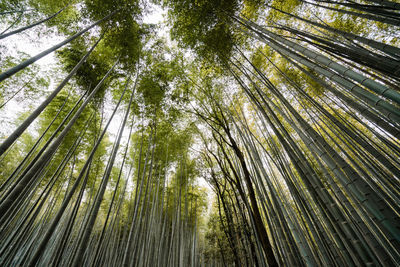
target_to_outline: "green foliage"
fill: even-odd
[[[335,12],[330,12],[333,19],[333,21],[330,25],[331,27],[347,32],[351,32],[356,34],[360,34],[361,31],[365,30],[364,24],[359,22],[361,20],[354,16],[346,14]]]
[[[101,80],[115,62],[116,58],[113,54],[104,44],[104,42],[100,42],[96,48],[78,70],[74,78],[82,90],[87,90],[91,91]],[[70,46],[56,52],[62,63],[63,68],[69,73],[87,52],[89,49],[87,46],[86,41],[82,39],[78,39],[70,44]],[[103,88],[107,87],[112,79],[118,77],[118,74],[114,71],[104,83]],[[104,94],[104,89],[102,95]]]
[[[45,22],[49,27],[56,27],[60,32],[64,34],[69,35],[73,33],[77,30],[76,24],[81,18],[79,10],[76,4],[78,4],[80,0],[62,0],[58,1],[36,0],[28,0],[29,4],[35,11],[40,13],[46,17],[50,16],[63,9],[63,11],[53,18]]]
[[[35,140],[34,136],[30,133],[24,133],[20,138],[19,142],[15,143],[4,157],[0,162],[0,184],[3,184],[5,181],[12,173],[19,163],[34,144]],[[22,112],[17,118],[14,123],[17,125],[23,121],[28,115],[29,117],[29,112]]]
[[[217,59],[224,60],[231,54],[234,41],[234,36],[229,24],[231,20],[230,16],[235,14],[238,10],[239,4],[237,0],[220,0],[216,1],[204,0],[200,1],[181,0],[177,1],[163,1],[164,5],[171,8],[169,14],[172,26],[171,37],[179,41],[180,46],[189,47],[195,50],[201,56],[213,62]]]
[[[2,12],[6,11],[19,10],[23,10],[23,8],[25,5],[26,4],[25,1],[17,0],[10,0],[8,1],[1,1],[0,4],[0,11]]]
[[[289,12],[293,12],[302,2],[299,0],[273,0],[271,4],[270,2],[270,5],[278,8],[284,11]]]
[[[274,1],[270,1],[269,6],[271,6],[278,9],[289,13],[294,14],[298,13],[299,9],[301,6],[302,2],[298,0],[272,0]],[[290,21],[290,18],[287,16],[278,11],[273,9],[269,9],[268,12],[268,18],[272,21],[279,21],[285,23],[285,24]]]
[[[157,40],[149,49],[142,52],[143,59],[139,65],[139,74],[136,89],[136,100],[132,108],[137,116],[141,115],[153,120],[155,123],[166,119],[173,123],[181,114],[182,107],[187,103],[188,82],[187,77],[183,68],[185,64],[183,56],[180,52],[164,53],[166,48],[165,43],[161,40]],[[116,90],[115,95],[120,94]]]
[[[141,38],[144,33],[144,31],[137,21],[141,13],[139,1],[133,0],[119,0],[115,1],[99,0],[84,0],[86,7],[83,11],[83,13],[94,21],[101,19],[114,11],[117,11],[111,18],[103,22],[101,25],[102,30],[105,34],[104,38],[106,47],[114,53],[116,57],[120,57],[120,61],[123,65],[125,69],[131,70],[135,65],[137,60],[138,60],[141,48]]]
[[[46,73],[42,71],[38,65],[31,65],[31,66],[18,73],[12,77],[0,83],[0,106],[7,101],[12,98],[20,102],[28,100],[33,102],[38,99],[40,95],[39,93],[43,94],[48,88],[50,80]],[[0,73],[16,65],[20,62],[30,57],[27,54],[22,52],[19,52],[16,57],[12,56],[7,56],[3,58],[0,62]]]
[[[224,227],[221,223],[221,220],[226,220],[225,216],[220,217],[217,210],[217,207],[213,206],[212,212],[208,219],[207,226],[207,231],[205,235],[205,239],[206,245],[204,253],[205,259],[210,265],[216,258],[228,265],[234,265],[234,256],[230,247],[227,237],[224,232]]]
[[[256,0],[244,0],[243,3],[243,7],[241,11],[241,15],[242,14],[247,18],[257,19],[258,12],[266,3],[268,1],[262,0],[264,1]]]

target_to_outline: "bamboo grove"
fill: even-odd
[[[82,0],[60,1],[36,0],[11,0],[0,3],[0,139],[0,266],[398,266],[400,260],[400,2],[381,0],[288,0],[219,0],[189,1]],[[152,9],[165,14],[166,20],[157,24],[146,22]],[[31,55],[28,50],[33,43],[40,47],[40,52]],[[50,69],[39,63],[52,55],[54,63],[49,63]]]

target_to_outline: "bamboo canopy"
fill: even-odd
[[[400,2],[381,0],[261,0],[148,1],[126,0],[18,0],[0,2],[0,266],[321,266],[399,266],[400,261]]]

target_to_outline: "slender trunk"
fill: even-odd
[[[8,136],[6,140],[0,145],[0,157],[15,141],[31,124],[57,95],[64,87],[78,70],[86,60],[96,46],[100,42],[101,38],[98,39],[98,40],[84,56],[71,71],[63,81],[57,87],[46,99],[46,100],[42,102],[40,106],[39,106],[31,113],[29,117],[24,120],[16,130]]]
[[[92,24],[88,27],[63,41],[44,51],[40,53],[35,56],[28,59],[16,66],[11,68],[8,70],[2,73],[0,73],[0,83],[4,80],[10,77],[38,60],[43,57],[54,51],[75,39],[102,22],[108,19],[118,12],[120,10],[115,10],[110,14]]]
[[[64,9],[68,7],[68,5],[64,7],[57,12],[50,16],[44,19],[37,22],[31,24],[27,26],[23,27],[20,28],[10,32],[1,34],[0,36],[0,40],[5,38],[23,31],[34,27],[49,20],[53,18],[63,11]]]

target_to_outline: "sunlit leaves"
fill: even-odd
[[[215,1],[192,1],[185,0],[181,1],[165,1],[164,4],[172,8],[169,14],[172,20],[172,30],[171,34],[174,39],[178,40],[181,45],[195,49],[199,55],[211,61],[218,59],[223,59],[230,54],[234,40],[232,31],[227,23],[230,21],[229,16],[237,11],[238,7],[238,2],[234,0],[230,1],[223,0]]]

